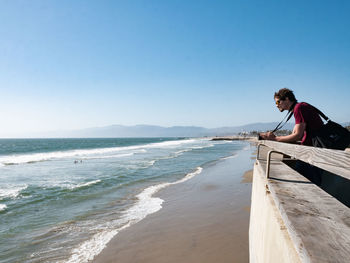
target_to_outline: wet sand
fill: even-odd
[[[248,235],[251,187],[251,183],[247,179],[250,175],[250,170],[253,165],[252,153],[255,148],[251,147],[250,149],[240,152],[238,156],[225,159],[204,168],[201,174],[181,184],[174,185],[161,191],[156,195],[164,200],[163,208],[140,222],[122,231],[116,235],[104,250],[92,261],[101,263],[112,262],[130,263],[135,262],[151,263],[180,262],[203,263],[216,262],[220,263],[231,262],[249,262],[249,252]]]
[[[252,183],[253,175],[253,170],[248,170],[250,171],[246,171],[243,176],[241,183]]]

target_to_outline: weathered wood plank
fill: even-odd
[[[328,194],[282,162],[278,161],[274,161],[271,167],[270,174],[271,178],[267,181],[268,188],[279,210],[290,235],[303,262],[349,262],[350,256],[350,209]],[[257,160],[257,164],[261,169],[262,176],[265,174],[266,162]]]
[[[350,152],[344,151],[327,149],[291,144],[264,140],[259,142],[273,149],[295,158],[311,164],[318,167],[348,179],[350,180]]]

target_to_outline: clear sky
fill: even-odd
[[[166,126],[189,125],[208,127],[234,126],[257,122],[278,121],[284,117],[274,106],[273,93],[284,86],[293,89],[299,101],[306,101],[318,107],[334,120],[340,122],[350,122],[350,1],[280,1],[244,0],[240,1],[170,0],[79,1],[51,0],[0,0],[0,136],[14,136],[19,132],[45,131],[106,126],[114,124],[128,125],[147,124]]]

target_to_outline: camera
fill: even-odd
[[[258,140],[266,140],[267,138],[267,136],[269,132],[260,132],[262,133],[258,133]]]

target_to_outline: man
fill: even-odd
[[[301,145],[307,145],[312,146],[312,134],[324,125],[317,111],[313,106],[309,104],[304,102],[298,103],[294,95],[293,91],[286,88],[283,88],[274,94],[274,98],[277,108],[282,112],[286,110],[293,112],[295,120],[295,125],[291,134],[286,136],[276,136],[271,132],[259,135],[264,139],[268,140],[272,140],[280,142],[284,142],[295,143],[301,141]],[[321,185],[321,177],[322,171],[318,168],[308,164],[301,161],[297,161],[296,164],[295,169],[300,173],[306,177],[317,185]]]
[[[262,138],[268,140],[272,140],[280,142],[296,142],[301,141],[301,145],[312,145],[312,140],[311,140],[313,133],[321,127],[323,123],[317,111],[313,106],[309,104],[304,102],[298,103],[294,95],[293,91],[286,88],[283,88],[274,94],[274,98],[277,108],[282,112],[286,110],[293,112],[295,119],[295,125],[292,134],[285,136],[276,136],[271,132],[266,133],[261,135]]]

